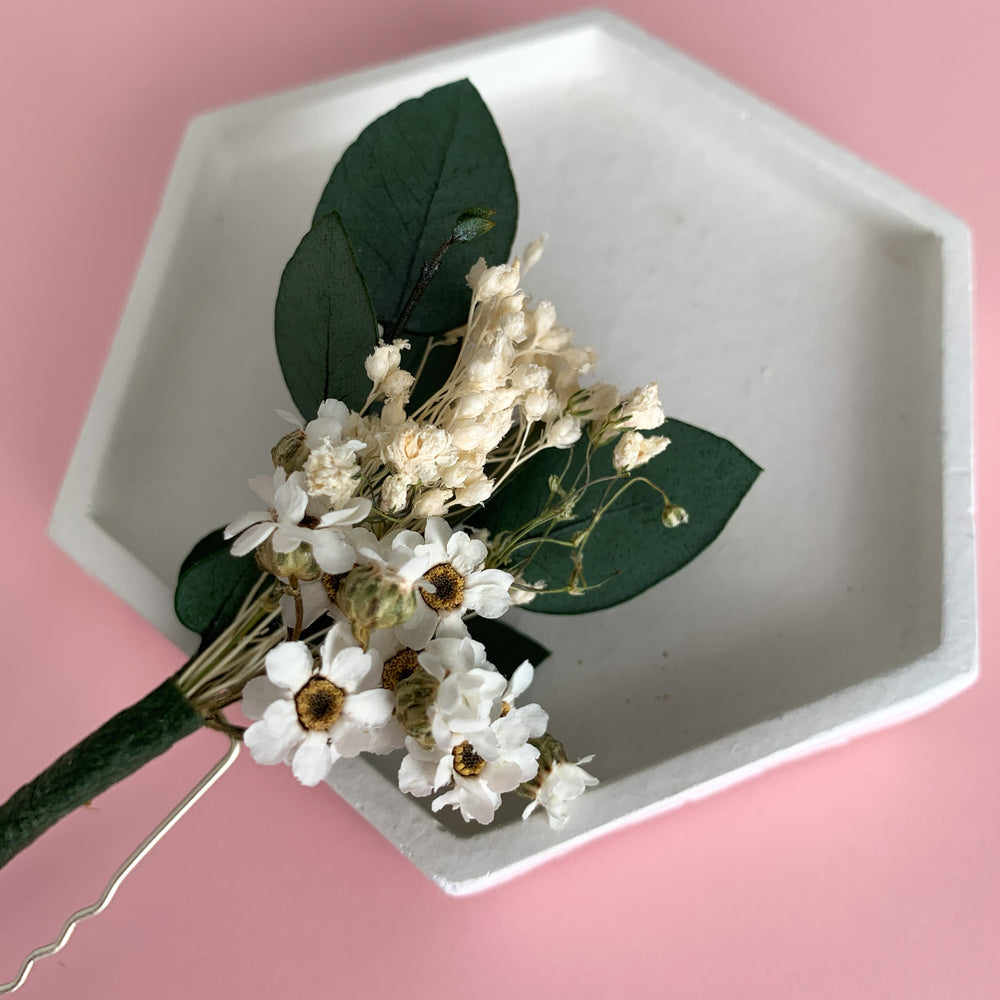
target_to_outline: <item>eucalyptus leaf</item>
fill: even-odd
[[[242,557],[233,557],[230,552],[231,541],[223,539],[223,528],[218,528],[199,541],[184,560],[179,575],[174,597],[175,611],[181,623],[202,637],[202,644],[206,645],[219,635],[232,621],[241,605],[261,576],[261,572],[252,553]]]
[[[464,277],[480,255],[491,264],[507,262],[517,223],[517,195],[504,146],[491,114],[476,89],[468,80],[460,80],[407,101],[370,124],[348,148],[334,170],[317,207],[314,223],[334,211],[339,213],[352,242],[380,322],[391,330],[419,279],[422,265],[450,238],[459,216],[470,211],[470,206],[490,206],[493,228],[470,243],[452,246],[408,322],[408,331],[423,334],[442,333],[465,323],[471,296]]]
[[[496,667],[500,673],[509,679],[518,666],[527,659],[535,668],[552,654],[543,646],[505,622],[474,616],[466,622],[471,637],[485,646],[487,657]]]
[[[673,418],[661,430],[672,442],[664,452],[631,475],[647,477],[690,514],[689,522],[670,529],[661,523],[665,503],[659,492],[642,482],[634,482],[599,520],[583,551],[583,567],[587,585],[601,584],[578,595],[566,593],[540,594],[524,610],[554,614],[584,613],[616,605],[638,595],[687,564],[718,536],[762,470],[730,442]],[[495,532],[515,529],[533,519],[544,507],[548,497],[550,476],[560,476],[567,467],[567,452],[549,449],[528,463],[477,517],[476,523]],[[552,589],[564,586],[573,572],[572,548],[546,543],[538,544],[524,577],[530,582],[544,580]],[[576,505],[572,519],[558,524],[547,537],[567,543],[588,526],[593,512],[605,493],[606,485],[591,486]],[[611,446],[603,446],[592,458],[592,478],[614,475]],[[582,464],[586,441],[576,444],[563,483],[569,484]],[[530,545],[517,553],[522,557],[531,553]]]
[[[341,400],[351,409],[361,410],[371,389],[363,363],[377,343],[377,327],[372,303],[342,221],[335,212],[320,219],[304,237],[283,271],[275,306],[275,339],[278,357],[286,384],[302,416],[308,420],[315,416],[320,402],[331,397]]]

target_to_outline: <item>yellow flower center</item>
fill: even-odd
[[[406,677],[410,676],[419,665],[417,652],[409,648],[405,648],[386,660],[381,675],[381,688],[395,692],[397,684]]]
[[[306,730],[319,731],[329,730],[339,718],[347,693],[324,677],[312,677],[298,692],[294,699],[299,722]]]
[[[422,578],[435,586],[435,593],[429,593],[425,590],[421,590],[422,597],[429,607],[436,612],[449,612],[461,607],[464,594],[464,577],[449,563],[441,563],[429,569]]]
[[[464,777],[471,777],[478,776],[483,770],[486,764],[484,760],[474,749],[468,741],[464,741],[452,749],[454,760],[454,769],[456,773]]]

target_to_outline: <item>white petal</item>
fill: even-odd
[[[302,731],[298,724],[294,708],[288,701],[274,702],[266,711],[263,719],[252,724],[244,734],[244,743],[256,762],[267,765],[271,765],[284,762],[289,752],[302,738]],[[293,718],[286,718],[289,709]]]
[[[372,510],[372,501],[366,498],[352,498],[351,502],[346,506],[337,510],[328,512],[320,519],[320,526],[324,528],[335,525],[350,524],[355,524],[366,519]]]
[[[382,688],[349,695],[345,700],[342,711],[344,715],[360,727],[372,729],[385,725],[391,717],[395,706],[395,695],[391,692]]]
[[[447,521],[440,517],[435,516],[427,519],[424,534],[427,543],[435,546],[439,546],[447,554],[447,545],[453,531]]]
[[[294,478],[290,478],[276,489],[274,504],[279,520],[291,524],[298,524],[305,515],[309,497]]]
[[[281,409],[277,409],[275,412],[281,419],[300,429],[302,429],[304,425],[302,420],[295,413]]]
[[[410,752],[402,761],[398,775],[398,784],[401,791],[420,797],[429,795],[435,789],[434,778],[436,766],[433,762],[420,759]]]
[[[316,562],[325,573],[337,574],[349,571],[355,563],[356,555],[354,548],[348,543],[340,533],[331,529],[318,529],[310,532],[309,542]]]
[[[516,762],[512,760],[504,760],[493,763],[487,763],[483,770],[481,777],[491,790],[498,793],[512,791],[518,787],[523,780],[529,780],[537,771],[537,765],[533,768],[523,768]],[[526,777],[521,777],[525,770],[529,771]]]
[[[449,749],[439,760],[435,772],[433,786],[434,790],[447,786],[453,780],[454,774],[454,757]]]
[[[356,725],[353,720],[343,715],[331,728],[328,733],[330,741],[340,756],[346,758],[352,758],[369,750],[372,739],[372,733]]]
[[[514,581],[511,575],[499,570],[484,570],[471,576],[467,581],[463,597],[463,605],[476,611],[483,617],[493,619],[501,617],[509,610],[510,604],[509,588]]]
[[[355,692],[359,686],[372,671],[373,663],[371,655],[362,651],[359,647],[355,646],[342,649],[331,661],[324,660],[322,673],[326,676],[336,685],[349,693]]]
[[[435,638],[446,638],[467,639],[471,638],[469,634],[468,629],[459,612],[455,611],[440,618],[436,630],[434,634]]]
[[[311,731],[307,736],[292,758],[292,773],[303,785],[314,786],[326,778],[332,766],[334,759],[331,749],[327,744],[327,732]]]
[[[249,528],[242,533],[234,542],[230,550],[233,556],[240,557],[246,555],[254,550],[274,532],[277,526],[272,520]]]
[[[265,711],[270,704],[280,699],[284,700],[284,691],[275,685],[265,676],[258,676],[250,680],[243,688],[240,710],[246,718],[254,721],[262,719]]]
[[[367,751],[377,755],[384,755],[404,747],[406,735],[404,729],[395,717],[391,716],[387,723],[371,733],[371,741]]]
[[[409,619],[396,628],[400,629],[396,634],[405,645],[420,651],[426,647],[438,624],[438,615],[418,596],[416,609]]]
[[[493,820],[496,809],[500,805],[501,797],[483,782],[476,779],[457,778],[456,783],[459,787],[459,803],[462,816],[468,821],[473,820],[482,824],[488,824]]]
[[[530,737],[537,738],[544,734],[548,726],[548,714],[537,702],[516,709],[519,720],[527,726]]]
[[[261,499],[273,508],[276,488],[285,481],[285,473],[282,468],[270,475],[266,474],[251,478],[248,482],[250,489]]]
[[[487,546],[481,541],[477,539],[470,539],[468,535],[463,532],[456,532],[449,541],[448,546],[449,560],[453,566],[463,577],[467,577],[478,569],[484,562],[488,553]]]
[[[308,541],[312,532],[294,525],[284,524],[276,524],[271,539],[272,548],[277,552],[286,554],[294,551],[300,547],[303,543]]]
[[[265,664],[268,678],[275,684],[293,693],[297,692],[310,678],[312,672],[313,656],[305,642],[283,642],[268,653],[265,660]]]
[[[526,659],[515,669],[503,694],[503,700],[512,703],[529,686],[533,679],[534,670],[533,665]]]
[[[237,518],[225,527],[223,536],[226,540],[240,534],[248,528],[261,522],[271,522],[272,516],[268,511],[262,512],[249,512]]]

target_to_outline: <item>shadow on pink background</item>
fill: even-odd
[[[105,915],[82,925],[63,953],[40,964],[20,996],[42,998],[346,995],[369,997],[507,996],[513,991],[557,997],[787,998],[990,998],[1000,995],[996,958],[1000,891],[1000,690],[993,676],[997,658],[1000,538],[991,517],[1000,507],[998,318],[1000,250],[999,14],[986,2],[706,0],[699,4],[616,3],[613,9],[728,76],[965,218],[974,229],[976,256],[978,482],[983,678],[969,693],[923,719],[782,769],[694,806],[600,840],[502,888],[463,901],[445,897],[337,797],[297,787],[285,772],[241,761],[135,873]],[[49,512],[129,291],[184,124],[201,111],[573,9],[564,4],[494,6],[247,0],[212,4],[6,0],[0,8],[0,204],[0,423],[6,479],[0,502],[6,556],[0,797],[25,781],[71,743],[180,666],[181,654],[53,546],[45,534]],[[222,751],[224,740],[206,731],[55,828],[0,874],[0,981],[13,974],[24,952],[52,938],[69,911],[93,899],[114,867]]]

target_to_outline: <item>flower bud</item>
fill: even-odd
[[[428,710],[435,700],[440,682],[419,665],[410,675],[397,681],[395,689],[396,699],[396,717],[406,733],[412,737],[426,750],[432,750],[436,747],[431,731],[431,723]]]
[[[391,628],[408,620],[416,609],[417,596],[411,584],[387,572],[381,566],[356,566],[350,570],[337,589],[336,602],[350,619],[356,638],[366,646],[368,634],[377,629]]]
[[[309,456],[309,449],[305,443],[305,434],[303,430],[297,428],[284,435],[280,440],[271,450],[271,456],[274,467],[284,469],[288,475],[303,468]]]
[[[278,552],[274,550],[270,536],[255,549],[255,559],[261,570],[284,579],[295,578],[300,581],[306,582],[318,579],[324,574],[316,561],[310,545],[303,543],[291,552]]]
[[[689,516],[685,509],[677,505],[668,502],[665,506],[661,518],[662,522],[665,527],[672,528],[679,526],[688,522]]]
[[[541,737],[529,739],[528,742],[539,750],[538,767],[535,777],[519,786],[518,793],[533,799],[537,796],[538,791],[547,776],[557,764],[566,763],[569,759],[566,753],[564,745],[549,732],[545,732]]]

